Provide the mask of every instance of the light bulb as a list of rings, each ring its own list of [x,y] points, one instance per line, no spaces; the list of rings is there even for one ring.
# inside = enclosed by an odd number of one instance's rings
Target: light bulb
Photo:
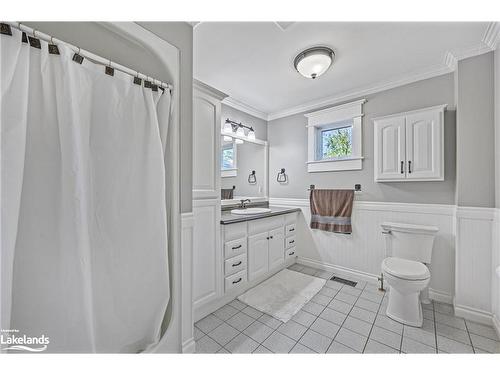
[[[237,132],[236,130],[236,135],[242,137],[246,136],[245,135],[244,129],[242,127],[238,127]]]
[[[223,132],[228,133],[232,133],[232,127],[230,123],[226,122],[225,121],[223,128]]]

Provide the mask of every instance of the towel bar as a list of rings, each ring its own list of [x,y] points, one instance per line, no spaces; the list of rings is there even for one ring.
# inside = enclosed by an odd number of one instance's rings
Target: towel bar
[[[361,192],[361,184],[355,184],[354,189],[355,192]],[[313,184],[311,184],[309,188],[306,190],[310,191],[315,189],[315,185]]]

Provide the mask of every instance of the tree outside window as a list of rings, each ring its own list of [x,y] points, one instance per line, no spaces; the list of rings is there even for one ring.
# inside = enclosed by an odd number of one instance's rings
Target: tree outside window
[[[342,158],[347,157],[352,155],[352,126],[345,127],[332,129],[323,130],[321,133],[322,153],[322,159],[331,158]]]

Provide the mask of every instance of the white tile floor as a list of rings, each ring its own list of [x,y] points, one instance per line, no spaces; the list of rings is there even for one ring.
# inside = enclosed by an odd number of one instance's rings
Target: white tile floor
[[[320,270],[295,264],[289,269],[327,279],[326,286],[286,324],[237,300],[231,302],[195,324],[196,353],[500,353],[500,341],[492,327],[470,322],[454,316],[452,305],[439,303],[424,306],[424,324],[422,328],[409,327],[396,322],[386,316],[387,294],[378,291],[377,285],[359,281],[355,288],[329,280],[333,274]]]

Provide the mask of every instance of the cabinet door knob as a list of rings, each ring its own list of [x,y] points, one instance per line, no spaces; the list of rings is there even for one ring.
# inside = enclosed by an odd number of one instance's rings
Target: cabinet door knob
[[[239,279],[232,282],[232,284],[237,284],[238,283],[242,280],[241,276]]]
[[[266,237],[267,240],[271,239],[269,238],[271,237]]]
[[[240,245],[233,247],[231,248],[234,250],[238,249],[242,247],[241,243]]]
[[[404,174],[404,161],[401,161],[401,166],[400,173],[403,174]]]
[[[273,236],[270,236],[270,239],[273,239]]]
[[[232,267],[236,267],[242,264],[242,261],[239,261],[239,262],[232,265]]]

